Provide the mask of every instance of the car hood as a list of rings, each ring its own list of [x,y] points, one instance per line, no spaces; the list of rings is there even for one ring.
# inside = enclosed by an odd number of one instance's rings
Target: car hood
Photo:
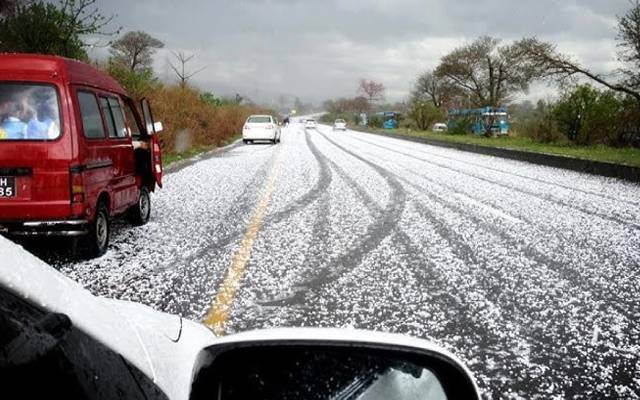
[[[0,288],[8,291],[44,310],[67,315],[74,326],[124,357],[133,365],[159,385],[162,390],[172,398],[188,398],[194,362],[201,350],[216,340],[215,335],[202,325],[182,319],[178,316],[162,313],[140,304],[97,297],[41,260],[35,257],[14,243],[0,236]]]

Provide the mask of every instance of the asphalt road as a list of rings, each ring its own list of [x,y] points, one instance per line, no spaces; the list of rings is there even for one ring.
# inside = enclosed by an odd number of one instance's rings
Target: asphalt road
[[[138,229],[118,222],[108,255],[96,260],[79,263],[51,259],[62,271],[83,284],[95,294],[132,300],[193,319],[214,321],[226,332],[278,326],[352,327],[405,333],[433,340],[452,350],[469,364],[487,398],[640,398],[640,186],[616,180],[353,132],[333,132],[327,126],[308,131],[295,124],[284,131],[281,145],[241,145],[166,175],[165,188],[153,197],[152,222]]]

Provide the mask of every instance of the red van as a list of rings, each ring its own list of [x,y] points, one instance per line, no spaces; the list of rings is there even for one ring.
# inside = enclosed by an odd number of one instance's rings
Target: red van
[[[162,173],[161,154],[157,136],[162,124],[155,123],[148,102],[143,99],[140,105],[141,115],[132,100],[113,78],[89,65],[61,57],[24,54],[0,54],[0,233],[9,236],[62,236],[80,238],[91,257],[106,253],[110,235],[110,220],[125,213],[134,224],[146,224],[150,215],[150,192],[161,185]]]

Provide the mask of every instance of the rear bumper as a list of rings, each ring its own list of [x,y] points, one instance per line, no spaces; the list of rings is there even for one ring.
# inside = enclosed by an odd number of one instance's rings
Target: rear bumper
[[[0,234],[8,236],[35,237],[33,236],[53,236],[74,237],[86,235],[89,231],[89,225],[88,220],[76,219],[70,220],[36,221],[0,221]]]
[[[243,140],[275,140],[277,136],[277,132],[270,132],[262,131],[264,132],[247,133],[243,133]]]

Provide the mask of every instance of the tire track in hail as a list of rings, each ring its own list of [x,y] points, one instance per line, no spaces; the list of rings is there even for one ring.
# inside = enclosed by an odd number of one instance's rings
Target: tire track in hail
[[[531,326],[531,320],[535,314],[535,305],[530,304],[527,297],[511,296],[502,295],[509,287],[504,285],[505,270],[509,265],[492,266],[492,255],[479,252],[467,243],[464,236],[449,226],[445,220],[437,217],[431,209],[418,201],[415,208],[423,218],[430,220],[440,236],[446,240],[457,256],[470,266],[474,265],[480,268],[470,268],[469,272],[479,275],[478,281],[488,300],[506,310],[501,314],[503,321],[510,321],[512,327],[519,327],[518,336],[529,337],[532,348],[531,359],[537,364],[544,364],[556,371],[561,371],[567,376],[575,376],[589,366],[598,369],[597,373],[604,373],[604,369],[609,369],[614,376],[613,381],[633,387],[633,367],[638,360],[637,355],[633,361],[626,357],[611,358],[611,353],[617,352],[602,345],[581,344],[587,350],[582,353],[573,346],[567,346],[558,352],[548,351],[554,346],[559,344],[556,335],[567,335],[572,341],[580,338],[563,331],[567,323],[575,322],[576,317],[571,315],[571,311],[565,307],[566,299],[545,296],[545,307],[554,310],[554,315],[544,320],[535,322],[546,324],[543,329],[539,326]],[[523,255],[541,267],[557,271],[552,264],[546,264],[544,259],[540,259],[539,254],[533,254],[525,249]],[[575,393],[583,393],[589,389],[589,383],[573,381],[571,390]],[[613,300],[607,300],[607,306],[611,306],[631,324],[632,318],[624,309],[620,309]],[[534,288],[548,289],[543,275],[539,275],[536,282],[531,281]],[[616,320],[609,310],[592,310],[601,318],[606,317]],[[593,363],[592,354],[602,354],[603,363]],[[580,326],[587,327],[590,320],[581,314]],[[594,291],[576,291],[587,297]],[[526,392],[534,389],[525,381],[521,383],[526,386]],[[548,328],[550,323],[561,332]],[[639,339],[630,336],[630,344]],[[570,366],[565,363],[567,359],[574,360]],[[476,219],[474,224],[487,226]],[[496,228],[490,231],[500,234],[500,230]],[[576,297],[576,293],[572,292],[570,298]],[[536,291],[534,295],[541,296],[540,292]],[[477,238],[478,234],[471,237]]]
[[[531,353],[538,364],[546,361],[550,367],[571,376],[578,374],[586,366],[597,367],[606,363],[610,374],[614,375],[613,381],[623,383],[635,391],[640,390],[634,382],[633,370],[638,358],[622,357],[619,349],[607,347],[603,344],[585,346],[591,349],[584,354],[573,348],[556,353],[549,353],[548,348],[558,344],[554,334],[562,335],[562,326],[567,320],[563,303],[558,300],[553,308],[556,313],[554,320],[560,333],[538,328],[530,333],[535,350]],[[427,188],[415,184],[392,172],[400,180],[463,218],[467,218],[480,229],[492,233],[505,242],[509,247],[522,250],[525,257],[539,266],[555,272],[564,280],[580,287],[578,293],[599,297],[595,301],[599,308],[591,312],[597,312],[598,319],[609,318],[616,320],[611,314],[612,310],[626,319],[627,323],[631,324],[637,311],[628,311],[637,309],[633,302],[620,306],[621,300],[610,296],[608,290],[594,286],[585,280],[579,272],[566,268],[560,263],[533,248],[527,243],[512,237],[509,233],[499,228],[499,224],[493,225],[471,215],[456,205],[431,192]],[[513,324],[527,328],[523,323],[529,315],[527,310],[528,302],[500,295],[505,288],[500,283],[503,279],[503,268],[491,271],[491,257],[479,253],[466,243],[465,236],[450,228],[446,222],[438,217],[425,205],[418,201],[417,209],[422,217],[433,221],[440,236],[446,239],[457,255],[469,265],[477,265],[482,267],[469,272],[481,273],[485,277],[478,281],[490,301],[509,311],[503,314],[503,318]],[[589,384],[584,382],[572,382],[571,387],[567,389],[576,394],[589,391]],[[640,339],[637,331],[627,332],[629,345],[636,342]],[[592,364],[588,353],[601,355],[603,364]],[[563,363],[568,358],[581,361],[581,365],[568,366]],[[522,384],[525,392],[535,388],[527,383],[530,376]],[[545,290],[546,285],[543,280],[534,285]],[[603,303],[610,309],[602,308]],[[509,300],[510,304],[505,304],[505,300]],[[596,373],[605,373],[601,369]],[[479,234],[472,237],[483,236]]]
[[[412,258],[408,262],[408,267],[420,281],[420,289],[429,295],[429,303],[440,305],[446,316],[444,325],[425,329],[436,329],[441,332],[435,339],[443,341],[458,352],[463,354],[484,389],[496,395],[504,393],[513,388],[513,378],[520,382],[527,373],[527,369],[531,367],[526,357],[515,355],[513,350],[517,349],[525,353],[530,343],[523,344],[523,337],[518,334],[515,338],[509,327],[498,323],[487,310],[486,304],[476,300],[478,294],[486,298],[484,291],[479,294],[470,276],[472,271],[466,263],[462,270],[455,273],[447,266],[447,274],[443,273],[443,269],[415,243],[415,239],[402,231],[398,231],[393,245],[403,247],[406,254],[410,254]],[[502,366],[508,366],[510,379],[505,381],[504,375],[487,374],[486,366],[497,361]],[[532,388],[544,383],[532,378],[526,381]],[[436,231],[437,236],[443,241],[448,240]],[[470,291],[474,291],[472,296]]]
[[[307,297],[316,290],[337,279],[350,269],[359,265],[366,255],[376,248],[383,240],[391,234],[398,223],[406,205],[406,192],[398,180],[381,167],[343,147],[330,139],[323,133],[319,132],[325,140],[352,157],[364,163],[378,173],[387,183],[391,190],[390,198],[380,218],[368,227],[359,245],[348,252],[326,262],[328,267],[311,279],[298,286],[290,298],[271,302],[264,305],[275,306],[286,306],[305,305]]]
[[[490,329],[485,321],[477,316],[481,314],[473,301],[468,301],[466,297],[454,295],[467,280],[460,278],[457,282],[452,282],[437,272],[437,267],[431,259],[425,256],[423,252],[414,245],[408,236],[394,227],[392,234],[396,235],[400,240],[394,240],[394,246],[401,245],[406,249],[405,253],[413,256],[411,264],[413,265],[412,272],[422,278],[420,289],[424,289],[441,309],[449,316],[447,326],[443,329],[466,344],[469,337],[473,337],[479,339],[473,343],[482,347],[484,351],[479,354],[467,354],[469,359],[475,359],[480,365],[484,365],[490,358],[494,359],[505,353],[504,348],[514,347],[514,343],[510,342],[508,337]],[[356,193],[363,202],[368,205],[374,215],[378,215],[384,212],[364,189],[339,166],[331,160],[328,160],[330,165],[337,173]],[[521,374],[526,370],[525,364],[519,363],[511,369]],[[460,343],[456,343],[455,348],[461,348]],[[486,386],[496,387],[492,384]],[[502,382],[505,388],[506,383]]]
[[[373,146],[389,151],[429,164],[485,182],[494,185],[535,197],[545,201],[550,202],[565,207],[577,210],[586,214],[597,217],[620,224],[626,227],[640,230],[640,224],[622,219],[615,216],[608,215],[595,211],[589,210],[581,206],[570,204],[564,201],[555,198],[551,196],[541,195],[533,191],[527,190],[516,186],[498,182],[487,178],[433,161],[418,157],[402,151],[391,149],[387,147],[367,142],[357,138],[353,139],[367,143]]]
[[[513,172],[505,171],[501,169],[487,166],[479,163],[457,159],[458,158],[438,154],[423,150],[415,149],[411,150],[423,154],[437,157],[480,168],[508,175],[530,180],[544,184],[554,186],[573,191],[597,197],[634,206],[640,206],[640,202],[636,202],[632,200],[622,199],[612,196],[583,189],[577,188],[562,184]],[[375,145],[375,143],[353,136],[353,139],[370,144]],[[402,146],[397,144],[389,144],[392,146],[396,146],[402,149],[407,149]]]
[[[425,205],[418,202],[418,208],[422,217],[432,221],[440,237],[446,240],[457,256],[468,265],[478,265],[484,268],[468,270],[470,274],[479,272],[485,277],[478,281],[488,300],[504,308],[504,299],[500,294],[504,288],[500,285],[503,269],[490,271],[490,258],[477,252],[467,244],[464,236],[449,227],[445,221],[439,218]],[[582,368],[590,364],[590,356],[572,348],[562,353],[552,353],[550,361],[547,356],[549,347],[558,344],[554,334],[563,334],[538,328],[529,335],[536,351],[531,352],[535,364],[549,363],[551,367],[570,376],[578,374]],[[430,198],[464,218],[470,218],[475,225],[494,234],[511,246],[519,249],[524,248],[524,256],[541,266],[549,268],[569,282],[576,283],[575,279],[565,277],[556,269],[562,265],[532,248],[528,248],[526,243],[514,239],[497,225],[488,224],[476,217],[471,217],[456,205],[433,193],[426,193]],[[613,381],[622,382],[633,390],[638,391],[633,379],[634,364],[637,360],[621,357],[617,350],[601,344],[587,346],[604,359],[614,375]],[[537,387],[551,384],[544,376],[532,377],[527,372],[527,364],[519,364],[517,368],[512,365],[508,357],[503,359],[511,372],[519,372],[518,390],[529,393]],[[504,319],[511,327],[516,326],[527,328],[523,323],[529,315],[526,301],[513,301],[507,308],[508,313],[502,313]],[[584,393],[589,390],[589,383],[573,381],[566,389],[575,394]],[[561,325],[565,321],[563,304],[557,301],[555,308],[560,315],[555,315],[553,319]],[[572,278],[580,278],[580,285],[587,288],[586,293],[594,294],[591,285],[585,284],[578,272],[574,271]],[[428,189],[411,182],[389,170],[398,179],[413,187],[418,188],[423,192]],[[615,311],[627,318],[627,322],[633,321],[633,314],[629,315],[625,310],[619,308]],[[564,365],[566,357],[581,361],[581,365]],[[619,300],[610,298],[603,300],[609,305],[615,306]],[[533,285],[545,289],[545,282],[540,282]],[[598,316],[602,316],[602,312],[610,316],[608,311],[600,309]],[[628,342],[633,343],[639,338],[630,337]],[[564,383],[556,380],[550,385],[556,385]],[[597,293],[601,296],[608,291],[604,290]],[[451,290],[461,290],[454,285]],[[603,370],[598,370],[594,373],[603,373]],[[613,396],[613,387],[609,387]],[[414,254],[421,254],[417,250]]]
[[[617,297],[607,288],[590,282],[584,275],[582,271],[578,271],[566,266],[561,262],[555,260],[550,256],[534,248],[537,243],[531,243],[514,236],[506,230],[502,229],[500,224],[489,224],[450,201],[435,193],[429,188],[412,182],[394,172],[389,171],[402,182],[428,196],[431,200],[439,203],[462,217],[469,220],[486,231],[497,236],[512,248],[520,249],[529,259],[546,266],[558,274],[565,280],[579,286],[582,290],[587,291],[606,303],[620,314],[628,318],[634,318],[634,315],[640,315],[640,304],[632,301],[626,302]],[[431,183],[452,191],[457,192],[448,185],[443,184],[419,173],[407,170],[411,174],[426,180]],[[589,264],[588,267],[594,270],[599,269],[598,265]],[[563,243],[561,236],[555,235],[557,239]],[[372,156],[380,161],[381,157]]]
[[[331,169],[319,151],[311,141],[308,132],[305,131],[305,141],[310,151],[314,157],[319,168],[319,177],[314,187],[288,207],[276,213],[267,219],[267,223],[276,223],[288,218],[294,213],[298,212],[303,210],[321,197],[327,190],[331,183],[332,179]]]
[[[333,179],[332,171],[329,159],[325,158],[310,138],[309,133],[305,130],[305,141],[317,162],[320,169],[319,178],[314,188],[291,206],[271,217],[270,223],[279,222],[289,217],[294,213],[303,211],[317,200],[317,208],[314,212],[316,216],[311,233],[311,242],[305,256],[305,260],[299,267],[298,276],[324,276],[329,273],[328,268],[322,264],[323,257],[328,253],[329,224],[330,206],[328,194],[328,188]],[[261,300],[256,302],[261,306],[269,308],[281,306],[292,298],[299,291],[309,283],[308,278],[303,281],[292,285],[292,293],[281,297]],[[261,314],[261,320],[269,317]]]

